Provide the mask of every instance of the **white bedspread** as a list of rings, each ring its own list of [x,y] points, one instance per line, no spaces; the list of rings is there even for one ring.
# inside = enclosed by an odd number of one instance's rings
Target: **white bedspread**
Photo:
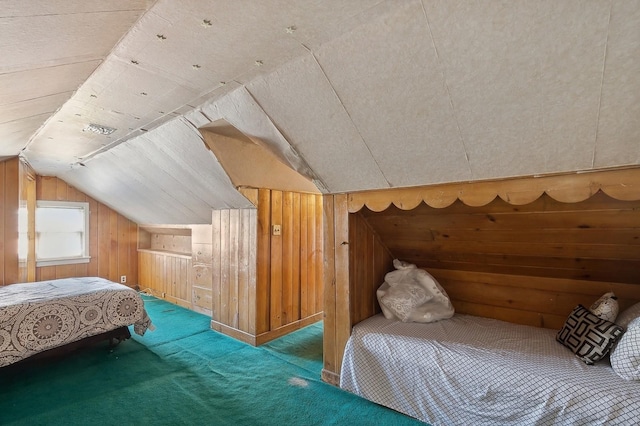
[[[592,366],[586,365],[555,340],[556,331],[466,315],[456,314],[453,318],[430,324],[405,323],[386,319],[379,314],[356,325],[347,344],[342,366],[340,387],[370,400],[434,425],[521,425],[525,424],[548,425],[589,425],[604,424],[636,425],[640,418],[640,382],[623,380],[614,373],[606,360]]]
[[[98,277],[72,278],[17,284],[0,287],[0,367],[17,362],[39,352],[125,326],[133,325],[136,333],[142,335],[151,326],[151,322],[144,308],[144,302],[136,291],[126,286]]]

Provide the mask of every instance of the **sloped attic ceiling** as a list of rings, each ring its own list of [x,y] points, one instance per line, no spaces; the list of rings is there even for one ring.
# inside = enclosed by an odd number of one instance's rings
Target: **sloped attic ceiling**
[[[58,176],[139,223],[208,223],[211,208],[246,207],[249,203],[236,191],[212,152],[206,149],[200,128],[223,119],[252,140],[258,140],[284,163],[310,177],[324,193],[596,169],[637,165],[640,159],[640,0],[573,1],[364,0],[250,1],[159,0],[155,2],[106,1],[5,1],[0,12],[0,45],[9,55],[0,55],[0,156],[22,154],[39,174]],[[109,136],[83,131],[90,122],[118,129]]]

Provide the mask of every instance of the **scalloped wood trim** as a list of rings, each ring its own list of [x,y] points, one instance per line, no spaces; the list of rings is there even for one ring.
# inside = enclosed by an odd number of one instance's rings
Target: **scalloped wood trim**
[[[403,210],[411,210],[423,202],[434,208],[443,208],[452,204],[458,199],[466,205],[474,207],[484,206],[498,197],[511,205],[523,205],[533,202],[545,193],[555,200],[566,203],[582,202],[600,191],[617,200],[628,201],[640,200],[640,168],[585,172],[540,177],[518,178],[504,180],[434,185],[429,186],[348,193],[348,212],[355,213],[365,206],[376,213],[385,210],[392,204]]]

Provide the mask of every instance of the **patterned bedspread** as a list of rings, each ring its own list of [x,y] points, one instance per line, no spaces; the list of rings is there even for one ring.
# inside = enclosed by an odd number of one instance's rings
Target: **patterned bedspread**
[[[125,326],[133,325],[135,333],[142,335],[151,326],[151,322],[144,308],[143,300],[136,291],[126,286],[98,277],[72,278],[30,283],[15,284],[0,287],[0,367],[14,363],[42,351]]]
[[[363,397],[434,425],[521,425],[525,424],[548,425],[636,424],[640,416],[640,382],[622,380],[605,360],[589,367],[554,339],[557,331],[513,324],[492,319],[456,314],[453,318],[429,324],[405,323],[386,319],[379,314],[356,325],[347,344],[342,366],[340,387]]]

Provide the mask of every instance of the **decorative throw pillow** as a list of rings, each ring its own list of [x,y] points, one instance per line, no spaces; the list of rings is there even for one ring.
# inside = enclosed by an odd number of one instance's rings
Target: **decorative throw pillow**
[[[625,310],[620,314],[615,322],[624,329],[626,329],[630,322],[636,318],[640,317],[640,302],[631,306]]]
[[[628,324],[627,330],[612,351],[610,357],[611,365],[614,371],[621,377],[626,380],[640,380],[640,318],[636,318]]]
[[[563,327],[558,333],[556,337],[557,341],[570,349],[579,358],[588,365],[591,365],[604,357],[610,350],[623,333],[623,329],[619,326],[609,321],[600,318],[581,305],[577,305],[567,319]]]
[[[386,308],[390,311],[399,319],[404,322],[408,322],[411,313],[413,309],[427,302],[430,298],[425,289],[419,285],[405,284],[397,284],[388,288],[384,294],[379,297],[379,301],[382,307]]]
[[[609,292],[601,296],[597,301],[593,303],[589,309],[591,312],[601,318],[611,322],[615,322],[617,315],[618,317],[619,307],[617,298],[613,292]]]

